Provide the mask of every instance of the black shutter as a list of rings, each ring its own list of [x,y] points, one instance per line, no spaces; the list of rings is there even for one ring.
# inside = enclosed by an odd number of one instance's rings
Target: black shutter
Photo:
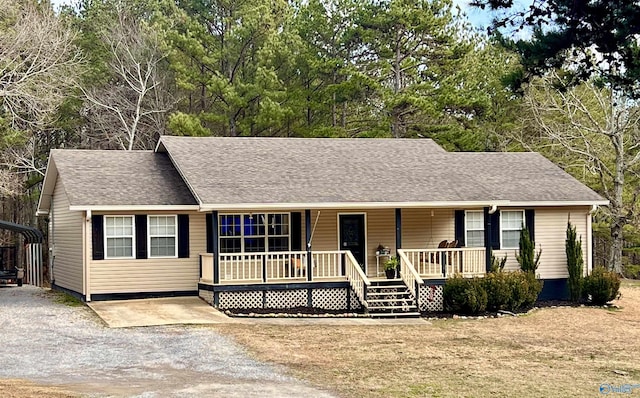
[[[213,253],[214,251],[214,242],[213,240],[214,236],[212,217],[214,216],[210,213],[205,214],[206,222],[206,252],[209,253]]]
[[[301,212],[292,212],[290,218],[291,245],[291,251],[299,251],[303,250],[302,247],[302,226],[301,228],[302,222]]]
[[[491,248],[495,250],[500,249],[500,213],[501,212],[497,211],[491,215]]]
[[[93,260],[104,260],[104,225],[104,217],[101,215],[92,215],[92,256]]]
[[[455,238],[458,242],[458,247],[465,247],[465,210],[455,210]]]
[[[189,258],[189,216],[185,214],[181,214],[177,216],[178,226],[178,258]]]
[[[136,234],[135,238],[136,242],[136,259],[147,259],[147,215],[135,215],[135,226]]]
[[[532,209],[526,209],[525,212],[525,224],[530,236],[531,242],[535,241],[535,211]]]

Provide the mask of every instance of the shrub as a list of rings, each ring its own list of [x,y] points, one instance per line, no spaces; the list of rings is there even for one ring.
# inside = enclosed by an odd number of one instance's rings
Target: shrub
[[[480,278],[464,278],[460,276],[456,276],[446,280],[443,290],[444,302],[444,309],[449,312],[467,314],[477,314],[486,310],[487,302],[487,293],[484,288]]]
[[[516,259],[518,262],[522,271],[534,273],[537,270],[542,250],[536,253],[535,250],[535,245],[530,238],[529,231],[523,226],[520,232],[519,247],[519,253],[516,253]]]
[[[493,311],[502,310],[517,311],[530,308],[534,305],[542,288],[542,281],[538,280],[533,273],[520,271],[515,272],[493,273],[488,274],[483,280],[483,285],[488,295],[487,309]]]
[[[543,282],[537,278],[532,272],[522,272],[518,271],[511,273],[510,286],[511,284],[512,294],[511,299],[509,302],[509,308],[511,311],[515,311],[532,308],[542,290]]]
[[[583,297],[589,300],[592,304],[599,305],[603,305],[617,297],[620,285],[620,278],[615,272],[606,270],[604,267],[597,267],[593,269],[592,274],[584,278],[582,287],[583,293]]]
[[[582,296],[583,261],[582,246],[582,240],[577,238],[576,228],[569,223],[567,225],[565,246],[566,252],[567,264],[569,276],[568,283],[569,294],[571,301],[578,302]]]
[[[511,294],[511,289],[508,280],[510,272],[492,272],[487,274],[483,280],[483,285],[488,297],[487,308],[490,311],[504,310],[507,309],[508,304]]]
[[[623,276],[630,279],[640,279],[640,265],[633,264],[623,265]]]
[[[491,255],[491,259],[490,272],[494,273],[497,272],[502,272],[504,269],[507,259],[507,255],[506,255],[502,258],[497,258],[492,252]]]

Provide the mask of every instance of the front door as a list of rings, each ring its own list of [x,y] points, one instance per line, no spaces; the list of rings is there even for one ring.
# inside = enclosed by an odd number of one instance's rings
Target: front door
[[[366,272],[365,225],[365,218],[364,214],[345,214],[343,215],[339,215],[339,234],[340,250],[350,250],[354,257]]]

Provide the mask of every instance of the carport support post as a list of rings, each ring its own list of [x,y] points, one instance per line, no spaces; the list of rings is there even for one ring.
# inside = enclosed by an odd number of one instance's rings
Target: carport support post
[[[219,234],[218,215],[218,211],[213,211],[208,215],[212,228],[212,237],[213,259],[213,280],[214,284],[218,284],[220,275],[219,268]]]
[[[312,232],[311,227],[311,209],[305,209],[305,227],[306,243],[307,259],[306,270],[307,281],[312,281],[312,275],[313,273],[312,264],[311,235]]]
[[[402,248],[402,231],[401,212],[401,208],[395,208],[395,220],[396,236],[395,240],[396,240],[396,255],[399,260],[399,254],[397,251]],[[396,276],[400,275],[401,266],[399,261],[396,272]]]
[[[485,263],[486,272],[489,272],[491,270],[492,254],[492,237],[491,230],[492,232],[491,217],[492,219],[490,212],[489,214],[490,208],[485,206],[483,210],[484,216],[484,229],[485,251],[485,257],[486,265]]]

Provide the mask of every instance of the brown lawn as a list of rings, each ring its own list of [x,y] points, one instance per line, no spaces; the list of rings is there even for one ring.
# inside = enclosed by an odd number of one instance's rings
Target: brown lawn
[[[76,397],[79,396],[75,393],[66,392],[55,387],[47,386],[37,385],[25,380],[5,379],[0,379],[0,397],[7,398],[33,398],[37,397],[58,398],[69,398]]]
[[[615,302],[621,309],[586,308],[544,308],[524,316],[473,320],[438,320],[420,325],[346,326],[238,324],[216,325],[215,329],[231,337],[244,346],[257,358],[287,367],[292,374],[344,397],[457,397],[461,396],[478,397],[502,396],[509,397],[583,396],[588,397],[600,396],[599,388],[604,382],[616,386],[623,384],[639,384],[631,396],[640,394],[640,283],[625,282],[621,290],[623,298]]]

